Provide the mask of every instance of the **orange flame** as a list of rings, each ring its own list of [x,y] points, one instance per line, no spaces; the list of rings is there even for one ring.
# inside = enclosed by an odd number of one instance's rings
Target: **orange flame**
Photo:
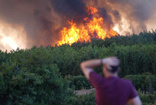
[[[104,26],[104,19],[101,17],[93,17],[91,21],[88,17],[86,17],[83,19],[86,23],[85,24],[77,25],[77,24],[73,22],[73,20],[67,22],[71,25],[70,26],[69,28],[65,27],[64,26],[60,33],[61,35],[61,39],[62,40],[58,41],[57,45],[59,46],[63,44],[67,44],[72,45],[74,43],[79,41],[80,42],[91,42],[92,37],[93,38],[100,39],[105,39],[107,37],[109,38],[113,36],[118,36],[118,33],[114,31],[111,28],[108,32]],[[92,7],[88,7],[88,10],[89,14],[94,14],[99,11],[97,9]]]
[[[96,8],[88,6],[88,13],[93,15],[94,14],[99,11],[96,9]]]

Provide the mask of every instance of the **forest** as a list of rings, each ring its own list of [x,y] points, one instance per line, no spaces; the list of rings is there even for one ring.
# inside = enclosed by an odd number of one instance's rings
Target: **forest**
[[[154,30],[151,32],[141,32],[139,35],[135,34],[128,36],[118,36],[110,38],[103,40],[92,39],[92,42],[78,42],[71,45],[54,46],[50,46],[44,47],[43,46],[37,47],[35,46],[30,49],[21,49],[13,50],[9,52],[5,51],[6,52],[0,51],[0,105],[95,105],[95,100],[94,91],[88,94],[80,95],[75,94],[75,90],[87,89],[91,89],[93,88],[90,84],[85,78],[80,68],[80,63],[83,61],[96,58],[101,59],[105,57],[112,56],[116,56],[120,59],[121,65],[121,70],[119,76],[122,78],[131,80],[137,90],[142,101],[143,105],[156,105],[156,31]],[[102,75],[102,67],[95,68],[96,72]]]

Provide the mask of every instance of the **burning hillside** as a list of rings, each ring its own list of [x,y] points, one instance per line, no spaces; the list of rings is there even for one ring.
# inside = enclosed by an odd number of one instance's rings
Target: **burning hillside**
[[[155,22],[156,12],[155,14],[156,6],[155,8],[156,1],[154,0],[148,1],[150,0],[143,0],[139,1],[135,0],[127,0],[125,3],[125,0],[36,0],[0,0],[0,50],[7,50],[16,49],[17,47],[22,48],[30,48],[33,46],[46,46],[50,45],[52,46],[66,44],[70,45],[75,42],[91,42],[91,38],[102,39],[109,38],[113,36],[122,35],[127,35],[134,33],[138,33],[144,30],[155,28]]]
[[[61,31],[61,40],[57,43],[58,45],[67,44],[71,45],[72,43],[80,41],[78,42],[91,42],[92,37],[93,38],[100,39],[105,39],[107,37],[109,38],[113,36],[117,36],[118,34],[114,30],[110,29],[107,28],[109,27],[104,27],[105,22],[103,18],[98,15],[94,16],[98,11],[97,9],[92,7],[88,7],[88,16],[90,15],[94,15],[93,16],[91,19],[88,17],[83,18],[83,20],[84,22],[78,26],[77,24],[72,21],[74,20],[68,21],[68,22],[70,26],[69,28],[65,27],[64,26],[62,30]]]

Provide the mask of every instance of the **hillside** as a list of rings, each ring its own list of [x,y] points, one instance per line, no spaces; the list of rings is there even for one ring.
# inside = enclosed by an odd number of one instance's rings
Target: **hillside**
[[[156,92],[155,94],[156,86],[156,31],[152,32],[143,32],[138,35],[126,36],[119,36],[113,37],[109,39],[101,40],[92,39],[92,43],[75,43],[70,46],[68,45],[57,46],[53,47],[49,46],[45,47],[34,47],[30,49],[17,49],[16,51],[6,52],[0,51],[0,104],[3,105],[19,104],[22,105],[49,105],[53,104],[58,105],[94,105],[95,100],[90,100],[95,98],[92,92],[92,95],[76,96],[73,92],[73,90],[89,89],[92,88],[89,83],[85,78],[82,73],[79,66],[81,62],[90,59],[99,58],[103,58],[109,56],[116,56],[120,59],[121,63],[121,71],[119,75],[123,78],[130,79],[133,83],[140,94],[141,98],[144,103],[152,104],[156,103]],[[96,68],[95,71],[102,75],[101,68]],[[92,103],[84,104],[84,100],[92,101]]]

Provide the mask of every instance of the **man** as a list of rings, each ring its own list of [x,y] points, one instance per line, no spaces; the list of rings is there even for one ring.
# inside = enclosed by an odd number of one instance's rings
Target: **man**
[[[118,73],[120,69],[119,64],[120,66],[120,64],[119,60],[115,57],[110,57],[102,59],[97,59],[86,61],[81,63],[81,68],[86,78],[88,79],[95,89],[96,95],[96,105],[125,105],[128,103],[131,105],[141,105],[141,101],[134,87],[130,81],[129,80],[125,80],[118,77]],[[103,66],[103,71],[104,77],[94,72],[93,67]]]

